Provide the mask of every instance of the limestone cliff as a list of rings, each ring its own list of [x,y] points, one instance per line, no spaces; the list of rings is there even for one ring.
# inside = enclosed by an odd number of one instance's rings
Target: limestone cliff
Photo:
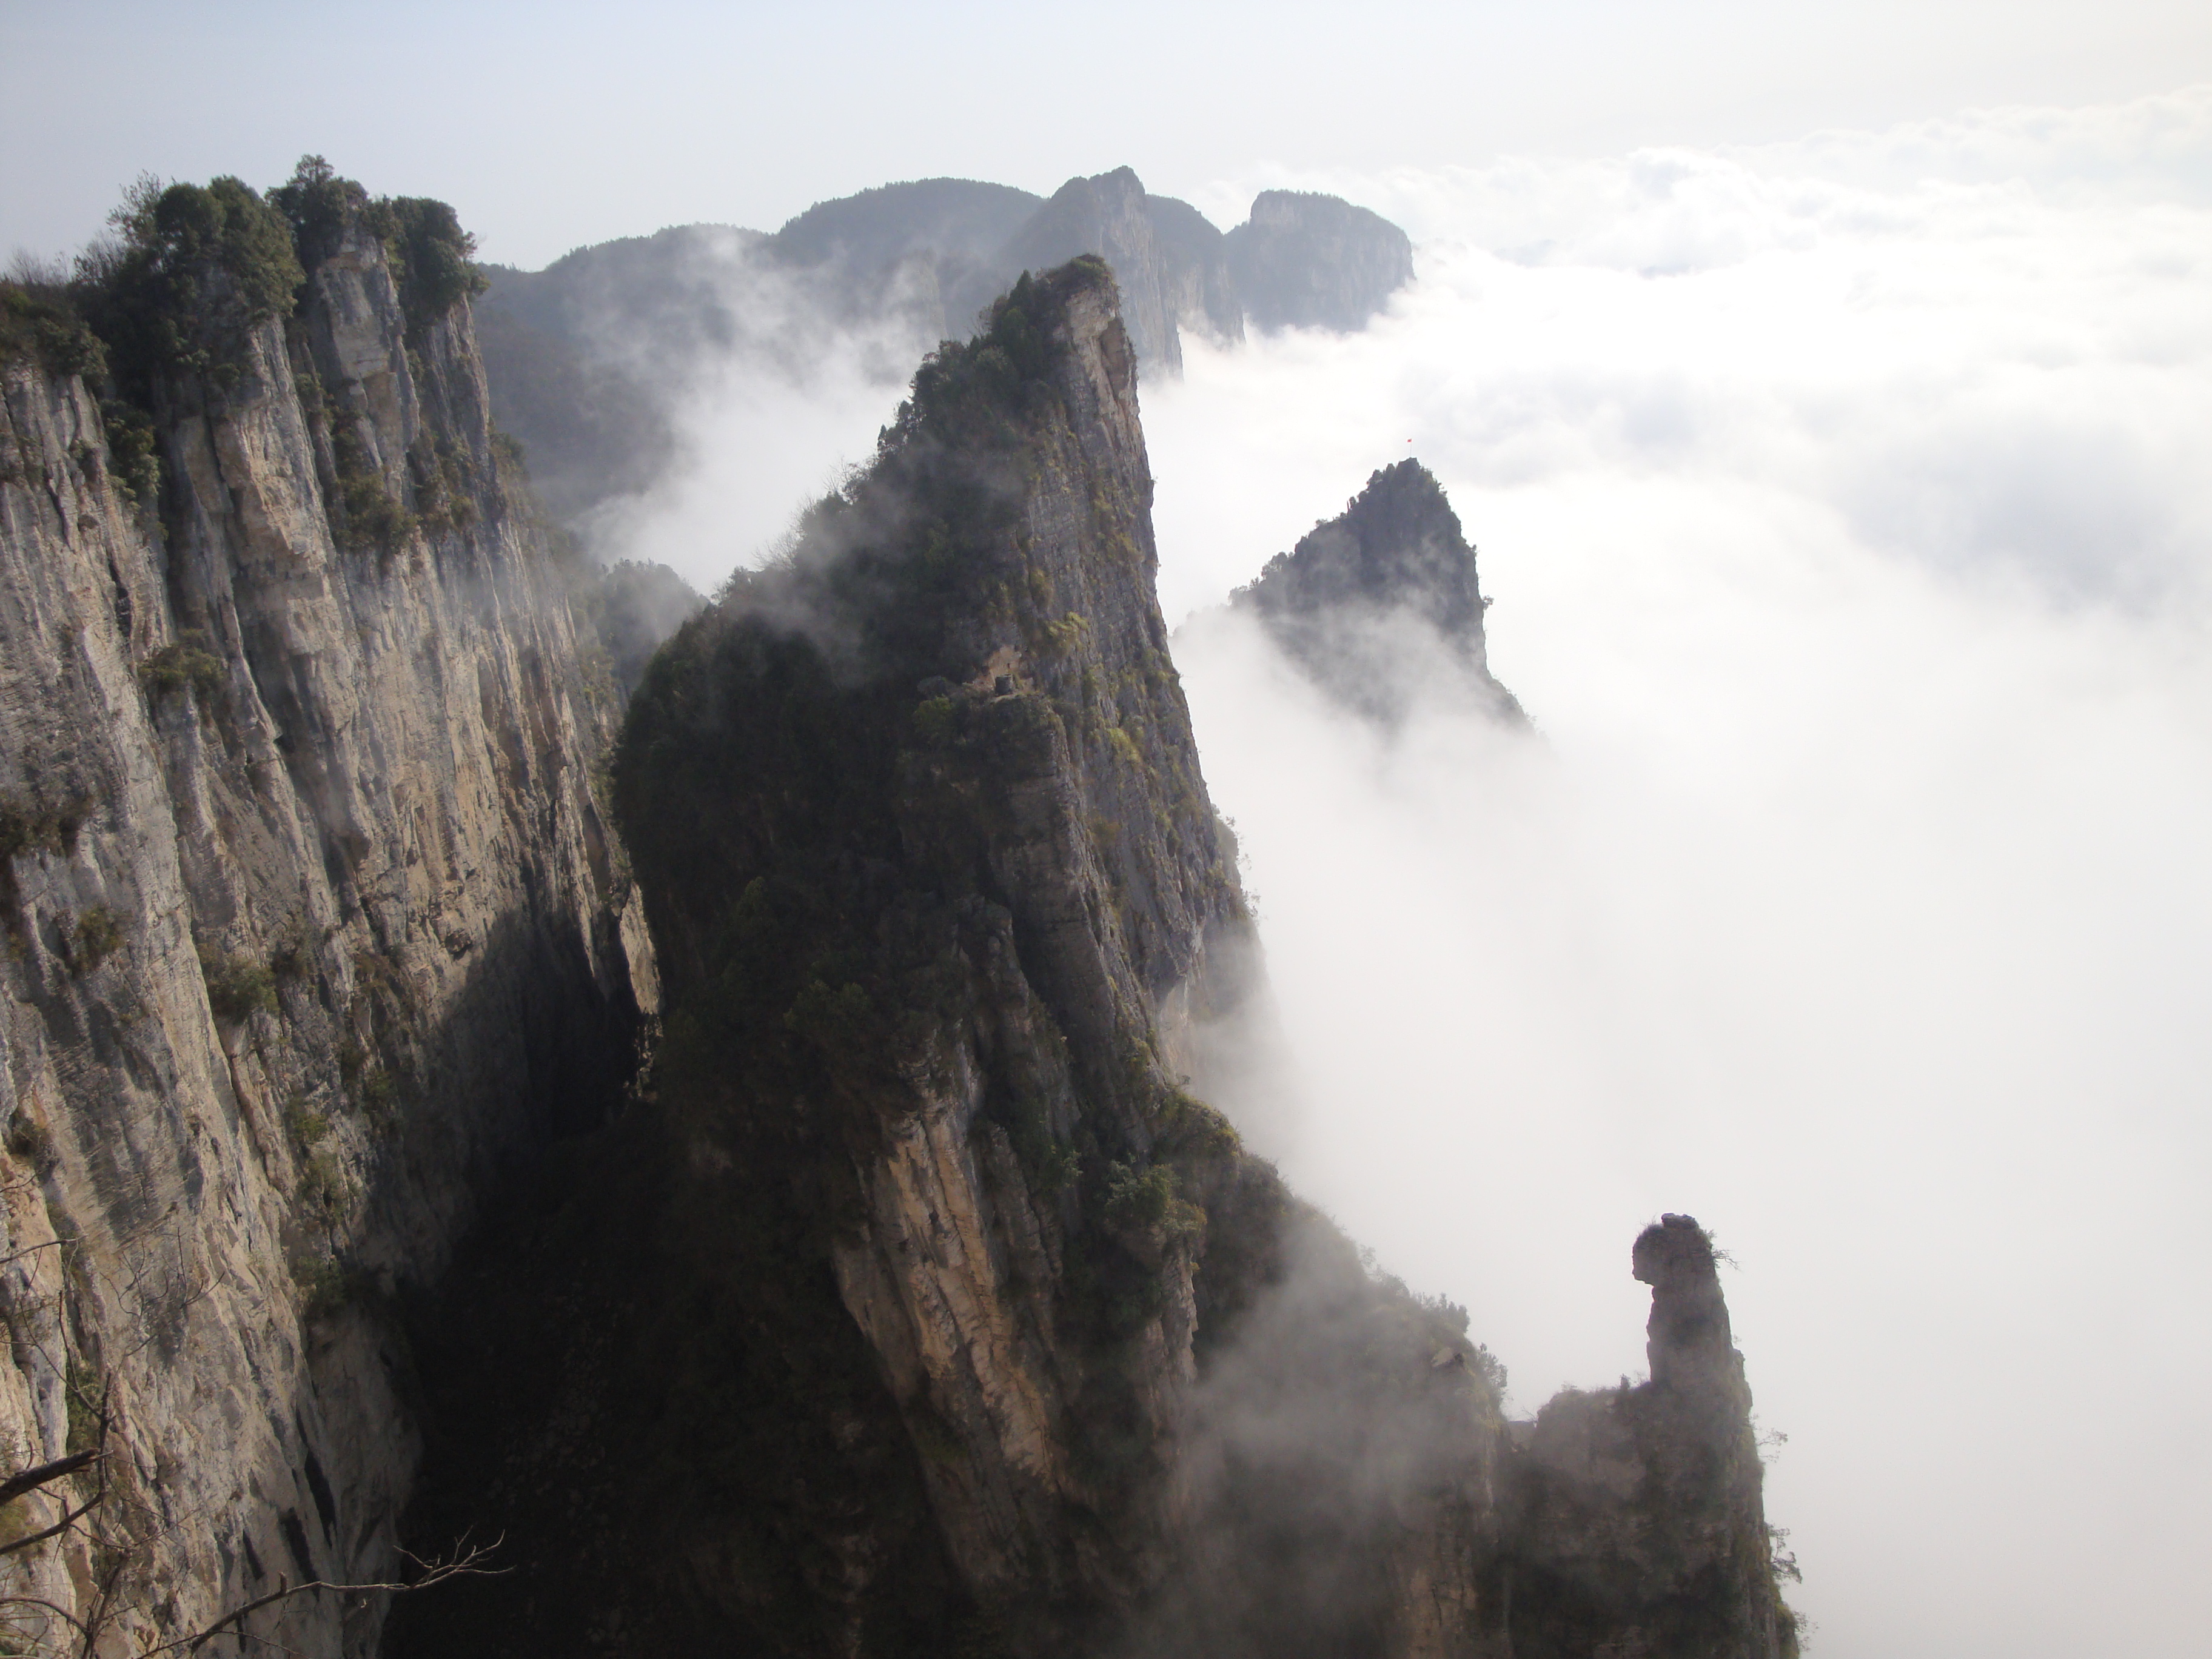
[[[1504,1659],[1570,1617],[1559,1559],[1574,1540],[1685,1535],[1712,1515],[1761,1540],[1755,1465],[1677,1466],[1633,1516],[1590,1499],[1582,1534],[1543,1521],[1546,1491],[1499,1412],[1503,1374],[1455,1310],[1381,1277],[1242,1146],[1185,1072],[1197,1025],[1258,993],[1232,841],[1209,805],[1154,592],[1150,474],[1136,408],[1134,356],[1105,264],[1082,258],[1003,295],[977,339],[932,357],[866,474],[812,509],[787,560],[741,580],[658,654],[626,717],[617,793],[667,988],[665,1046],[636,1109],[567,1150],[465,1259],[426,1336],[434,1431],[428,1489],[410,1524],[426,1543],[470,1524],[506,1535],[508,1573],[402,1607],[387,1650],[396,1656],[536,1654],[563,1648],[779,1655],[1400,1655]],[[1747,1401],[1717,1358],[1674,1368],[1662,1388],[1719,1437],[1747,1435]],[[1762,1557],[1727,1583],[1769,1599],[1715,1615],[1764,1659],[1779,1651]]]
[[[386,1579],[417,1450],[399,1300],[441,1267],[487,1174],[592,1115],[622,1080],[653,970],[621,852],[592,791],[605,733],[559,579],[490,423],[457,250],[429,204],[382,204],[304,168],[290,223],[234,179],[138,199],[129,235],[87,279],[98,338],[57,301],[13,289],[0,390],[0,1121],[6,1125],[0,1442],[14,1468],[97,1447],[99,1461],[0,1510],[9,1541],[93,1501],[74,1529],[0,1557],[0,1621],[9,1651],[124,1653],[183,1637],[284,1581]],[[385,1598],[313,1594],[256,1613],[251,1635],[318,1656],[373,1652]]]
[[[1255,580],[1231,594],[1231,608],[1255,617],[1285,653],[1336,700],[1379,720],[1394,721],[1424,697],[1455,696],[1518,721],[1520,707],[1489,671],[1484,617],[1488,604],[1480,589],[1475,554],[1436,478],[1410,458],[1376,471],[1340,517],[1317,524],[1291,551],[1273,557]]]

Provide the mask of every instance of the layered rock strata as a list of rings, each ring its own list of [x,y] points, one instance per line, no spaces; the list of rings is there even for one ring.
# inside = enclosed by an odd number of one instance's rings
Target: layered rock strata
[[[88,1515],[53,1540],[0,1556],[0,1623],[13,1651],[121,1653],[182,1638],[286,1582],[385,1580],[417,1449],[398,1298],[440,1269],[485,1176],[593,1115],[622,1080],[653,985],[650,951],[616,839],[592,789],[607,736],[557,574],[494,434],[465,301],[408,315],[384,240],[362,225],[354,216],[324,226],[296,299],[257,313],[223,257],[174,258],[170,291],[198,301],[155,318],[169,343],[135,416],[95,395],[99,349],[79,331],[67,366],[20,350],[0,367],[0,1123],[6,1125],[0,1433],[15,1468],[96,1448],[98,1462],[0,1510],[11,1541],[91,1501]],[[256,1613],[249,1636],[313,1655],[373,1652],[385,1598],[307,1594]],[[228,180],[235,229],[283,238],[283,222]],[[111,431],[145,434],[158,469],[110,448]],[[165,226],[205,212],[209,194],[184,187]]]

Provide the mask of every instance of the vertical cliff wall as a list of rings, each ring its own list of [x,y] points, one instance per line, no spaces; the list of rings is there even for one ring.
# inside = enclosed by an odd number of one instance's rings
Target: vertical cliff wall
[[[6,1124],[0,1438],[16,1468],[97,1444],[100,1462],[0,1510],[10,1540],[97,1497],[81,1527],[0,1559],[0,1619],[17,1651],[76,1650],[70,1621],[99,1627],[100,1653],[173,1639],[285,1580],[373,1581],[393,1572],[393,1526],[416,1455],[397,1300],[441,1266],[484,1178],[618,1088],[653,974],[621,853],[592,792],[605,736],[559,581],[492,430],[465,299],[437,299],[418,257],[395,279],[402,233],[365,224],[359,192],[324,192],[322,216],[301,228],[306,265],[256,298],[238,248],[288,234],[283,222],[232,180],[144,203],[135,276],[153,295],[102,350],[64,318],[0,362],[0,1121]],[[384,1598],[312,1594],[256,1613],[253,1635],[316,1655],[372,1650]],[[100,405],[101,379],[141,404]]]
[[[744,578],[659,653],[629,708],[617,793],[667,987],[665,1036],[649,1100],[568,1152],[457,1276],[439,1327],[430,1489],[410,1523],[426,1542],[469,1524],[507,1535],[510,1572],[401,1609],[388,1650],[400,1656],[533,1654],[561,1648],[803,1655],[1381,1655],[1507,1659],[1546,1593],[1521,1594],[1569,1535],[1521,1529],[1541,1506],[1499,1407],[1503,1374],[1455,1310],[1378,1276],[1198,1098],[1184,1073],[1196,1027],[1260,994],[1232,842],[1208,802],[1159,612],[1133,352],[1103,263],[1083,258],[1003,295],[978,339],[931,359],[865,476],[811,511],[787,560]],[[1714,1489],[1701,1465],[1648,1499],[1660,1534],[1699,1504],[1759,1537],[1755,1460]],[[1747,1396],[1725,1395],[1712,1421],[1747,1435]]]

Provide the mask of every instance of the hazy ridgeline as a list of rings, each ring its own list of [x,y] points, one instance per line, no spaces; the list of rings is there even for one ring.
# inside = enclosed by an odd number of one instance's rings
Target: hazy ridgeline
[[[1186,203],[1152,195],[1128,168],[1069,182],[1048,199],[1003,185],[950,178],[890,185],[813,206],[773,234],[697,224],[577,250],[538,272],[491,267],[482,331],[497,416],[531,454],[533,481],[551,512],[607,559],[634,556],[679,564],[698,581],[701,567],[756,557],[800,502],[833,483],[836,467],[863,456],[924,352],[973,332],[979,313],[1019,276],[1090,251],[1105,257],[1119,276],[1133,344],[1147,376],[1179,373],[1183,335],[1227,344],[1285,326],[1358,330],[1413,276],[1406,234],[1373,213],[1325,194],[1261,191],[1247,222],[1224,234]]]
[[[2193,1496],[2212,1474],[2176,1423],[2212,1337],[2189,1276],[2206,1147],[2211,501],[2190,435],[2212,422],[2212,98],[1979,118],[1717,154],[1299,180],[1383,209],[1420,239],[1318,196],[1255,201],[1226,238],[1124,173],[1076,180],[1050,200],[933,180],[824,204],[772,236],[698,226],[495,273],[480,330],[556,516],[622,568],[563,588],[553,681],[580,709],[635,691],[654,647],[734,567],[654,707],[675,730],[688,685],[750,688],[726,706],[793,740],[733,771],[755,781],[705,797],[671,790],[638,822],[674,838],[656,857],[684,985],[726,989],[761,939],[804,937],[720,1017],[742,1042],[704,1060],[695,1033],[669,1133],[639,1118],[518,1191],[513,1234],[471,1256],[448,1308],[493,1311],[412,1328],[436,1366],[435,1474],[411,1536],[478,1515],[493,1495],[524,1519],[515,1546],[560,1595],[520,1620],[461,1590],[499,1635],[567,1628],[559,1596],[701,1630],[815,1631],[821,1607],[890,1649],[1014,1647],[1135,1604],[1134,1651],[1429,1651],[1402,1610],[1443,1584],[1450,1606],[1493,1607],[1503,1580],[1434,1565],[1484,1562],[1540,1594],[1510,1630],[1516,1657],[1581,1655],[1626,1620],[1683,1653],[1717,1651],[1694,1627],[1654,1636],[1634,1576],[1592,1565],[1637,1558],[1633,1488],[1758,1492],[1807,1565],[1819,1650],[1847,1655],[2050,1655],[2177,1649],[2194,1638],[2183,1587],[2210,1540]],[[927,1357],[854,1330],[853,1266],[811,1229],[859,1201],[823,1146],[882,1150],[858,1092],[823,1052],[914,1037],[879,988],[927,935],[972,970],[962,1029],[1121,1137],[1083,1144],[982,1089],[978,1214],[1014,1214],[1009,1193],[1098,1249],[1103,1283],[1045,1246],[1006,1282],[1022,1319],[1066,1324],[1095,1382],[1100,1354],[1168,1317],[1176,1273],[1250,1291],[1200,1344],[1174,1499],[1198,1541],[1173,1571],[1154,1532],[1142,1389],[1077,1402],[1054,1424],[1054,1504],[1144,1516],[1100,1540],[1062,1526],[1044,1615],[978,1594],[977,1539],[945,1521],[996,1410],[955,1409]],[[829,623],[876,612],[880,572],[828,528],[921,356],[1056,240],[1104,249],[1144,295],[1128,308],[1157,477],[1163,636],[1127,684],[1073,623],[1089,601],[1038,610],[1008,566],[1023,647],[1055,667],[965,659],[894,684]],[[1268,974],[1237,1020],[1164,1003],[1161,1077],[1202,1083],[1320,1216],[1201,1130],[1012,1032],[1055,994],[1021,930],[1002,935],[992,880],[941,938],[822,915],[875,915],[885,871],[943,875],[921,847],[994,835],[1012,781],[1152,779],[1068,833],[1125,905],[1127,860],[1191,830],[1185,853],[1243,884],[1254,928],[1209,942],[1229,981]],[[866,828],[828,913],[702,896],[680,841],[700,828],[822,811]],[[325,443],[330,536],[363,558],[345,579],[362,595],[466,540],[434,447],[371,491],[342,444]],[[1644,1348],[1621,1246],[1663,1209],[1694,1208],[1729,1248],[1721,1259],[1768,1436],[1663,1404],[1693,1374],[1741,1409],[1703,1235]],[[459,242],[420,200],[377,231],[390,267],[393,363],[457,298],[436,286]],[[185,442],[157,409],[98,406],[79,438],[84,491]],[[375,1352],[376,1296],[303,1279],[300,1331],[343,1330],[318,1353]],[[313,1113],[279,1112],[273,1213],[314,1203]],[[1072,771],[1026,776],[1017,714],[1033,702],[1092,746]],[[612,779],[582,743],[501,751],[599,790]],[[786,1139],[727,1115],[735,1096],[785,1100],[808,1126]],[[930,562],[979,522],[916,520],[889,538]],[[58,818],[12,849],[64,894]],[[609,1516],[655,1544],[649,1571],[595,1552]],[[69,348],[35,308],[10,312],[10,349]],[[1188,694],[1188,777],[1152,745]],[[404,1022],[397,980],[341,1010]],[[612,906],[633,872],[574,860]],[[1654,1511],[1733,1538],[1726,1507]],[[623,1419],[635,1443],[610,1451],[577,1425]],[[1741,1572],[1689,1601],[1744,1612]],[[1730,1543],[1771,1589],[1764,1535]],[[196,658],[142,665],[150,697]]]

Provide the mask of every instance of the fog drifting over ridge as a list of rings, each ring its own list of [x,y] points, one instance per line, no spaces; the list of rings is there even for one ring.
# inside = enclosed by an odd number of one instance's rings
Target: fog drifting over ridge
[[[1260,184],[1328,188],[1401,220],[1420,239],[1419,283],[1362,336],[1285,335],[1220,353],[1186,341],[1187,378],[1144,388],[1169,621],[1204,612],[1393,460],[1413,453],[1439,475],[1481,556],[1493,666],[1542,733],[1528,741],[1432,704],[1391,744],[1325,706],[1246,629],[1198,614],[1176,642],[1214,799],[1238,823],[1308,1105],[1304,1122],[1251,1124],[1295,1182],[1418,1289],[1463,1301],[1530,1412],[1562,1382],[1598,1384],[1641,1369],[1645,1292],[1627,1276],[1629,1241],[1662,1208],[1696,1213],[1742,1263],[1726,1283],[1764,1424],[1791,1437],[1770,1472],[1769,1516],[1793,1531],[1818,1653],[1835,1659],[2028,1658],[2190,1650],[2212,1458],[2185,1426],[2212,1349],[2205,1294],[2212,891],[2212,92],[2106,109],[1985,112],[1743,152],[1234,180],[1199,204],[1233,220]],[[689,433],[699,464],[620,529],[708,587],[871,446],[898,399],[877,340],[825,349],[802,386],[744,373],[709,378]]]
[[[1726,1282],[1764,1423],[1792,1437],[1769,1474],[1769,1516],[1794,1531],[1819,1653],[1855,1658],[2180,1651],[2199,1638],[2191,1584],[2212,1538],[2200,1504],[2212,1459],[2185,1426],[2212,1343],[2203,1291],[2212,969],[2212,483],[2200,460],[2212,413],[2212,102],[2199,92],[2108,111],[2015,112],[1729,156],[1687,152],[1319,183],[1407,219],[1424,238],[1419,284],[1367,334],[1187,349],[1187,380],[1146,390],[1169,617],[1204,608],[1348,497],[1374,467],[1412,453],[1438,473],[1481,554],[1493,666],[1541,729],[1533,742],[1432,706],[1393,744],[1323,706],[1245,626],[1200,614],[1176,642],[1213,794],[1243,833],[1275,982],[1312,1104],[1281,1150],[1285,1172],[1417,1287],[1462,1299],[1531,1411],[1558,1385],[1640,1370],[1643,1292],[1626,1275],[1627,1241],[1661,1207],[1695,1212],[1743,1264]]]

